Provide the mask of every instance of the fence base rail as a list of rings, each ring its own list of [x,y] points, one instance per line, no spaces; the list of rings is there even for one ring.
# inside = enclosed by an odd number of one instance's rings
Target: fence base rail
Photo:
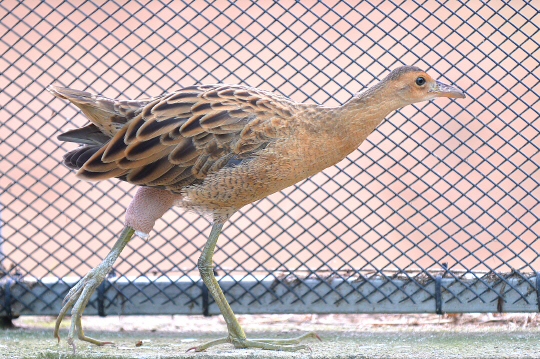
[[[404,279],[383,277],[357,278],[303,279],[284,277],[250,275],[241,277],[231,276],[218,277],[220,285],[227,294],[233,310],[238,314],[317,313],[451,313],[478,312],[537,312],[539,307],[536,275],[507,277],[500,275],[456,279],[438,276],[421,281],[412,278]],[[85,315],[168,315],[175,314],[198,315],[219,315],[219,309],[205,289],[200,277],[131,277],[107,278],[93,294],[85,311]],[[64,295],[81,279],[76,277],[65,278],[19,279],[9,281],[9,288],[4,288],[8,281],[2,280],[0,292],[0,316],[37,315],[57,315],[61,308]]]

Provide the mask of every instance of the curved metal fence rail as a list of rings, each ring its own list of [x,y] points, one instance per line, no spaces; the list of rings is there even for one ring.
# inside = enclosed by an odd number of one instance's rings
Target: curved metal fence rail
[[[538,3],[526,1],[494,2],[466,1],[404,1],[316,2],[86,1],[77,6],[67,1],[6,1],[0,1],[0,191],[1,217],[0,258],[0,316],[56,314],[67,291],[108,253],[111,243],[122,227],[123,213],[134,192],[133,186],[114,180],[95,183],[81,182],[60,163],[62,154],[72,147],[55,139],[59,133],[87,122],[75,107],[46,93],[45,88],[52,83],[121,98],[152,96],[197,83],[222,83],[244,84],[280,93],[298,100],[337,106],[385,76],[389,70],[403,64],[416,65],[466,91],[468,99],[457,101],[442,99],[407,107],[392,114],[359,149],[338,164],[298,184],[242,209],[226,227],[214,259],[222,287],[237,313],[318,312],[448,312],[539,311],[540,279],[540,79],[540,19]],[[108,279],[100,286],[86,310],[86,314],[218,313],[198,275],[196,261],[209,229],[208,220],[173,208],[158,222],[150,240],[132,239]]]

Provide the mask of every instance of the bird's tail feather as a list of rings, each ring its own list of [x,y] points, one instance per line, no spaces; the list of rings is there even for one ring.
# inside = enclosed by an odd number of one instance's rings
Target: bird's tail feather
[[[148,101],[142,100],[138,101],[126,100],[116,100],[94,94],[90,92],[70,89],[52,85],[47,88],[49,92],[57,97],[68,100],[80,108],[86,116],[102,133],[110,138],[126,123],[135,116]]]

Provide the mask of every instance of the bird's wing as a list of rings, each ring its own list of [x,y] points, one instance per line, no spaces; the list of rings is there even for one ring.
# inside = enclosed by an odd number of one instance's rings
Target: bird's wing
[[[135,116],[124,124],[108,142],[102,145],[96,144],[88,144],[66,154],[64,161],[69,168],[80,168],[76,176],[88,180],[99,180],[113,177],[117,177],[133,184],[166,188],[174,192],[180,192],[182,187],[203,179],[210,173],[254,155],[278,137],[279,128],[292,116],[296,104],[288,99],[271,93],[242,86],[220,85],[201,85],[186,88],[155,99],[133,112]]]

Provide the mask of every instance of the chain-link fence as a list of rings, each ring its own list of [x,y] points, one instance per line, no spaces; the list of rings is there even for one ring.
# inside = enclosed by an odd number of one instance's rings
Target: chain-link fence
[[[61,155],[73,146],[56,140],[57,134],[88,122],[76,108],[44,91],[51,83],[125,99],[152,96],[197,83],[245,84],[280,93],[301,102],[315,102],[331,106],[343,104],[356,92],[377,82],[399,64],[418,65],[433,76],[464,90],[469,98],[457,101],[442,99],[406,107],[392,114],[354,153],[334,167],[243,209],[226,226],[214,258],[219,281],[236,313],[308,312],[389,312],[540,311],[540,220],[540,83],[540,40],[538,3],[525,1],[495,2],[464,1],[258,2],[92,1],[4,1],[0,1],[0,193],[1,213],[0,262],[0,315],[56,314],[68,289],[103,259],[121,229],[124,211],[134,192],[134,186],[114,180],[91,183],[79,181],[61,163]],[[198,276],[196,263],[210,226],[206,219],[171,208],[158,223],[149,241],[134,237],[87,307],[86,314],[219,313]]]

